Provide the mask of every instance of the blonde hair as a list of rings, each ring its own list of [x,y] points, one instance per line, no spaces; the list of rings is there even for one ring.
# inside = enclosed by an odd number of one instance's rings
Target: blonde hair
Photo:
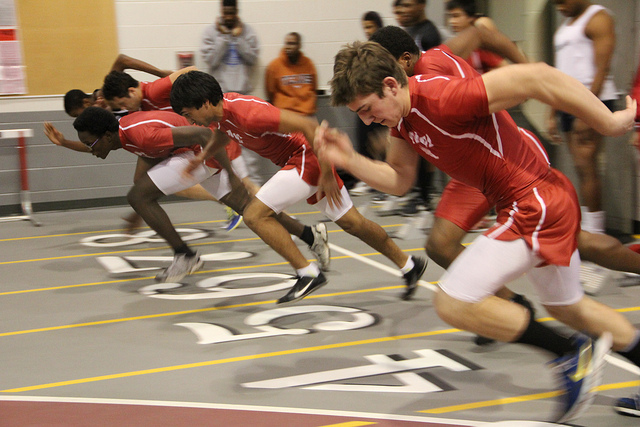
[[[407,84],[407,76],[395,58],[384,48],[380,44],[373,42],[354,42],[341,49],[335,57],[334,66],[334,75],[330,82],[331,90],[331,101],[334,106],[346,105],[359,96],[366,96],[374,93],[383,98],[383,80],[387,77],[394,77],[402,87]]]

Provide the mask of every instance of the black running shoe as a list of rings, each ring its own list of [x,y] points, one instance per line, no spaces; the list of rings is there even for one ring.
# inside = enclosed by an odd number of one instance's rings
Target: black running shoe
[[[427,266],[428,260],[424,259],[424,258],[412,256],[414,263],[414,267],[407,273],[403,275],[405,281],[406,287],[404,294],[402,296],[402,300],[410,300],[415,293],[418,285],[418,281],[421,277],[425,271]]]
[[[328,282],[324,275],[323,275],[321,271],[317,277],[305,276],[299,277],[294,285],[286,295],[277,300],[277,304],[290,303],[301,299],[323,286]]]

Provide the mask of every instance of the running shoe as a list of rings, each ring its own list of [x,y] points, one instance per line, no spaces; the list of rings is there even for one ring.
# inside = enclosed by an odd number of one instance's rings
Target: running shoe
[[[232,231],[238,227],[242,222],[242,216],[229,207],[226,207],[227,214],[228,220],[224,227],[223,228],[228,232]]]
[[[324,271],[328,271],[331,259],[330,250],[328,243],[328,232],[324,223],[319,223],[311,227],[314,237],[314,243],[309,247],[317,259],[320,270]]]
[[[418,285],[418,281],[424,273],[428,264],[428,260],[423,258],[419,257],[412,256],[414,267],[410,271],[403,275],[405,281],[406,287],[404,294],[402,296],[402,300],[410,300],[415,293]]]
[[[631,397],[627,398],[621,398],[616,401],[614,408],[616,412],[622,415],[636,417],[640,417],[640,394],[636,394]]]
[[[306,276],[298,277],[298,279],[294,285],[286,295],[277,300],[277,304],[289,303],[297,301],[305,297],[323,286],[328,282],[321,271],[317,277]]]
[[[161,282],[176,282],[182,279],[188,275],[198,270],[203,266],[203,262],[197,252],[194,256],[187,256],[187,254],[176,254],[170,266],[162,272],[156,276],[156,281]]]
[[[578,337],[576,341],[577,347],[575,353],[559,358],[552,362],[559,380],[560,386],[565,392],[562,396],[560,414],[556,423],[564,423],[578,418],[589,408],[595,398],[597,389],[601,385],[604,362],[604,358],[611,348],[612,334],[606,331],[596,342],[585,336]]]
[[[369,186],[365,183],[361,181],[357,183],[356,183],[354,187],[348,191],[351,196],[360,196],[365,195],[372,191],[371,187]]]

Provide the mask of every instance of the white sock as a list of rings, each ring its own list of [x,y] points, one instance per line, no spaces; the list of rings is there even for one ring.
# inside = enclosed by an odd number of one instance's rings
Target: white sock
[[[318,267],[315,263],[310,263],[309,265],[301,269],[297,269],[296,272],[299,277],[307,276],[314,277],[318,277],[320,273],[320,271]]]
[[[604,211],[599,211],[593,212],[585,211],[582,213],[583,217],[581,224],[581,228],[586,231],[592,233],[601,234],[605,234],[605,223],[606,217]]]
[[[411,256],[410,256],[407,261],[404,267],[401,268],[401,271],[403,275],[409,272],[415,265],[413,260]]]

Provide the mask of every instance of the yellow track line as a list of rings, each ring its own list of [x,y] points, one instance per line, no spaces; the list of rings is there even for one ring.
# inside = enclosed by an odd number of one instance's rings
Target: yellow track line
[[[122,378],[151,374],[218,365],[281,356],[306,353],[316,351],[335,349],[371,344],[381,343],[416,338],[422,338],[461,331],[457,329],[447,329],[445,330],[424,332],[354,341],[286,350],[214,360],[135,371],[78,379],[10,389],[0,390],[3,393],[14,393],[52,388],[70,385],[87,383]]]
[[[104,256],[117,254],[143,252],[150,251],[169,249],[169,246],[157,246],[159,247],[135,249],[126,249],[114,251],[97,253],[72,255],[46,258],[22,260],[0,262],[0,265],[18,264],[22,263],[48,261],[66,259],[82,258],[100,256]],[[256,236],[256,237],[237,239],[232,239],[210,242],[189,242],[189,246],[203,246],[216,245],[226,243],[234,243],[260,240],[260,238]],[[383,225],[382,228],[397,227],[402,226],[402,224]],[[76,234],[107,233],[109,229],[97,232],[79,233],[73,233]],[[330,233],[345,232],[341,229],[328,231]],[[52,237],[61,236],[65,236],[63,235],[52,235]],[[39,236],[43,238],[48,236]],[[8,241],[13,239],[4,239]]]
[[[88,234],[109,233],[126,231],[126,229],[113,229],[111,230],[90,231],[71,233],[36,236],[11,238],[1,239],[0,238],[0,242],[17,241],[34,239],[38,239],[58,237],[64,237],[82,235]],[[209,224],[216,223],[225,222],[228,220],[211,220],[207,221],[189,222],[174,224],[175,227],[191,225]],[[314,211],[310,212],[306,212],[291,214],[296,216],[316,214],[320,214],[320,211]],[[149,227],[142,227],[138,230],[149,229]]]
[[[117,323],[131,321],[183,315],[228,309],[240,308],[270,304],[275,304],[276,300],[267,300],[254,302],[212,307],[171,312],[137,316],[82,323],[55,326],[25,330],[0,333],[0,337],[20,335],[41,332],[45,332],[83,327]],[[384,287],[330,293],[310,295],[304,299],[312,299],[359,294],[364,293],[385,291],[404,288],[404,284]]]
[[[126,283],[127,282],[153,279],[155,276],[145,276],[147,277],[120,279],[116,280],[70,285],[64,285],[52,287],[12,291],[0,292],[0,296],[21,294],[28,293],[46,291],[65,289],[75,288],[87,286],[94,286],[108,284]],[[289,264],[285,261],[274,263],[257,265],[233,267],[210,270],[201,270],[191,275],[206,274],[220,272],[257,268],[279,266],[287,265]],[[330,258],[333,260],[346,259],[352,257],[344,255],[346,256],[334,256]],[[406,249],[402,252],[410,252],[423,250],[423,248],[415,248],[411,249]],[[375,253],[362,254],[359,256],[371,256],[382,255],[376,251]],[[225,241],[221,242],[205,243],[208,244],[216,244],[227,243],[231,241]],[[107,255],[119,252],[109,252],[111,253],[95,254],[95,256],[100,255]],[[143,249],[147,251],[152,249]],[[313,259],[308,261],[314,261]]]
[[[441,414],[459,411],[476,409],[509,404],[526,402],[550,398],[558,396],[562,394],[560,391],[551,391],[553,392],[548,392],[511,397],[471,403],[465,404],[455,405],[444,407],[418,411],[418,412],[432,414]],[[596,388],[597,391],[606,391],[610,390],[634,387],[640,386],[640,381],[627,381],[629,382],[624,382],[602,385]]]

